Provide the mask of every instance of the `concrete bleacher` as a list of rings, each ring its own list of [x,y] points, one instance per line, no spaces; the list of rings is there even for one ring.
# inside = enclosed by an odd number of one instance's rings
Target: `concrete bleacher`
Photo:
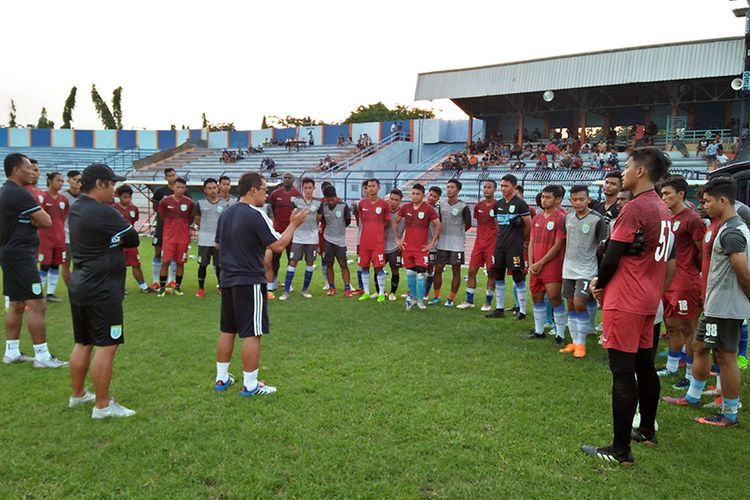
[[[287,170],[298,176],[306,172],[312,172],[321,159],[329,155],[336,161],[340,161],[354,153],[354,147],[340,147],[333,145],[322,146],[311,146],[290,151],[282,146],[266,147],[263,152],[249,154],[244,151],[244,159],[230,163],[221,162],[222,149],[203,150],[203,153],[194,153],[195,158],[175,158],[173,163],[160,162],[152,167],[145,169],[131,171],[128,175],[129,181],[134,182],[160,181],[163,177],[163,169],[167,167],[175,168],[179,176],[184,178],[190,183],[199,183],[208,177],[217,178],[222,175],[227,175],[235,182],[241,174],[250,171],[260,171],[262,159],[271,158],[276,162],[276,172],[280,175]],[[268,171],[263,173],[268,176]]]

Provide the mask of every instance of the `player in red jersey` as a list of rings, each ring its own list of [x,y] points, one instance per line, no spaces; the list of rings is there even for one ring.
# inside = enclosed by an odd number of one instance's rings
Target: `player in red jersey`
[[[466,301],[458,305],[457,309],[468,309],[474,307],[474,296],[477,285],[477,273],[481,267],[485,267],[487,275],[487,284],[485,302],[481,309],[486,312],[492,309],[491,304],[494,293],[495,282],[493,266],[494,262],[493,257],[498,228],[494,212],[495,196],[497,185],[496,181],[489,179],[483,182],[483,194],[484,198],[476,203],[473,210],[473,216],[477,223],[475,240],[470,259],[468,278],[466,288]]]
[[[385,244],[384,229],[391,221],[389,204],[379,197],[380,184],[379,179],[368,179],[366,190],[366,198],[358,202],[358,218],[361,229],[360,242],[358,252],[358,265],[362,272],[363,293],[358,300],[363,301],[370,298],[370,280],[369,267],[372,262],[378,285],[378,302],[385,303]]]
[[[117,188],[115,192],[117,197],[113,205],[128,223],[134,227],[139,218],[139,211],[137,206],[132,203],[133,190],[129,185],[123,184]],[[137,282],[141,293],[156,293],[153,289],[149,288],[145,280],[142,272],[138,247],[124,247],[126,266],[132,268],[133,276]]]
[[[686,345],[686,376],[676,384],[680,388],[687,388],[692,375],[693,352],[692,347],[692,338],[696,328],[701,306],[700,270],[702,241],[706,231],[706,227],[698,214],[686,206],[685,202],[688,186],[683,176],[671,176],[661,182],[661,194],[663,200],[672,213],[672,229],[675,239],[677,274],[663,298],[665,323],[669,337],[669,345],[667,363],[665,367],[657,371],[658,376],[676,376],[682,355],[682,346]]]
[[[607,349],[613,381],[612,388],[613,441],[610,446],[602,447],[586,445],[581,448],[583,452],[598,459],[632,465],[634,459],[630,449],[631,433],[638,442],[656,443],[655,420],[659,397],[660,387],[654,364],[654,319],[662,297],[671,240],[671,214],[654,189],[654,184],[667,174],[670,161],[661,150],[653,147],[634,148],[623,172],[623,189],[631,191],[635,198],[625,205],[615,221],[609,244],[599,267],[598,277],[591,281],[591,292],[603,303],[603,346]],[[639,255],[627,255],[628,246],[635,241],[637,233],[643,234],[643,252]],[[640,426],[633,430],[632,425],[637,405],[640,409]]]
[[[302,197],[302,193],[294,187],[295,176],[290,172],[285,172],[282,176],[282,185],[276,188],[269,196],[269,202],[271,206],[273,214],[273,222],[274,230],[282,234],[289,224],[290,218],[292,211],[292,199]],[[268,285],[268,299],[275,298],[273,291],[278,288],[278,276],[280,265],[281,252],[277,253],[273,253],[272,262],[273,281]],[[286,249],[287,260],[291,250],[291,242]]]
[[[50,216],[52,220],[51,228],[39,229],[40,243],[38,253],[38,258],[40,265],[40,275],[42,286],[47,283],[46,296],[47,302],[62,302],[55,294],[56,289],[59,278],[59,268],[65,259],[65,222],[70,206],[67,198],[60,193],[63,186],[63,175],[57,171],[47,175],[47,190],[43,195],[42,207]]]
[[[411,202],[402,206],[391,221],[392,230],[398,246],[402,251],[402,262],[407,271],[407,284],[410,294],[406,299],[406,309],[410,310],[412,305],[414,299],[419,309],[426,309],[423,299],[425,292],[425,273],[429,265],[429,252],[434,248],[441,231],[441,224],[436,211],[430,204],[424,202],[425,189],[423,185],[415,183],[411,191]],[[398,234],[398,225],[403,218],[405,222],[403,240]],[[431,225],[433,229],[432,239],[428,240]]]
[[[544,300],[546,294],[553,311],[557,314],[555,319],[556,331],[556,344],[563,345],[566,323],[561,293],[562,287],[562,273],[565,250],[565,213],[559,208],[563,195],[562,187],[555,185],[548,185],[541,191],[541,206],[543,210],[533,218],[528,252],[530,277],[530,288],[533,302],[534,326],[528,337],[544,339],[544,326],[546,314],[546,306]]]
[[[32,183],[23,187],[31,194],[40,205],[42,205],[44,201],[44,197],[45,191],[39,188],[38,187],[38,182],[40,175],[40,171],[37,160],[33,159],[29,159],[30,163],[31,163],[33,172]]]
[[[194,219],[194,202],[185,195],[186,189],[186,180],[177,177],[174,184],[174,193],[162,199],[159,204],[158,212],[164,224],[160,276],[160,288],[158,297],[163,297],[166,292],[167,275],[170,261],[174,260],[176,264],[175,280],[176,284],[173,292],[177,295],[182,295],[181,286],[190,238],[190,227]]]

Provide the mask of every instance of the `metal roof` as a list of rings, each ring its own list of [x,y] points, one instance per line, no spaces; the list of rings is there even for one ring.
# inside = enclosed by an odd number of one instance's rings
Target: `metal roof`
[[[739,76],[743,69],[744,38],[737,37],[612,50],[555,57],[480,67],[422,73],[418,75],[415,100],[452,99],[525,93],[549,90],[583,88],[650,82],[708,78],[735,75]]]

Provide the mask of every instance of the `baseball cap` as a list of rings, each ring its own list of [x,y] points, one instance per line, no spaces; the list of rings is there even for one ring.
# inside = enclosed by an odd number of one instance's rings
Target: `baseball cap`
[[[119,182],[123,181],[127,178],[115,174],[111,168],[105,164],[101,163],[94,163],[85,168],[81,175],[81,180],[83,184],[91,184],[98,180],[107,180]]]

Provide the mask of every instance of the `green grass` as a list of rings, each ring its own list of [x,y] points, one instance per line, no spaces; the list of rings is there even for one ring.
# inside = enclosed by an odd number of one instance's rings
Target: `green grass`
[[[270,307],[272,334],[264,338],[260,377],[280,390],[268,398],[240,399],[238,385],[223,393],[213,392],[219,297],[211,292],[202,300],[194,298],[196,261],[187,264],[186,296],[159,298],[138,294],[130,276],[126,301],[126,342],[116,358],[112,395],[139,414],[123,421],[91,421],[89,408],[68,410],[69,376],[65,370],[36,370],[29,366],[1,366],[0,410],[0,490],[2,497],[140,497],[153,498],[334,497],[407,498],[524,497],[689,497],[698,498],[739,496],[747,485],[749,431],[747,425],[736,429],[707,428],[691,422],[695,410],[660,406],[660,446],[653,450],[634,445],[635,468],[624,468],[595,462],[578,451],[582,443],[605,444],[610,441],[610,379],[604,351],[590,338],[588,358],[580,361],[558,353],[552,341],[528,341],[522,338],[532,321],[486,320],[478,309],[461,311],[438,307],[405,313],[402,303],[358,303],[341,295],[331,298],[323,296],[321,274],[317,270],[310,301],[295,295],[286,303],[274,301]],[[66,360],[73,343],[68,303],[48,307],[48,337],[52,352]],[[150,246],[143,240],[142,260],[150,270]],[[237,349],[231,371],[242,380]],[[31,351],[28,333],[22,333],[22,350]],[[739,418],[750,420],[744,408]],[[294,283],[301,288],[301,272]]]

